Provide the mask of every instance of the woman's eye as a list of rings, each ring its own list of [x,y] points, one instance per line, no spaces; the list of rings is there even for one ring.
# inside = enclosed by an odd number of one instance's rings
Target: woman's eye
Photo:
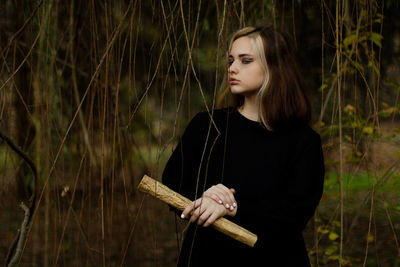
[[[243,58],[242,61],[243,64],[248,64],[252,62],[253,60],[249,58]]]
[[[228,60],[228,64],[231,65],[232,65],[233,61],[234,60]]]

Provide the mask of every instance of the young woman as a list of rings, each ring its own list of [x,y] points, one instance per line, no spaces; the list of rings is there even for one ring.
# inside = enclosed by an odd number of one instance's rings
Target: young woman
[[[309,260],[302,233],[308,221],[312,217],[322,195],[325,168],[320,137],[309,125],[311,113],[309,103],[304,93],[289,42],[284,34],[270,26],[262,27],[248,27],[241,29],[234,34],[231,40],[228,53],[228,64],[229,89],[222,95],[231,100],[228,108],[216,109],[210,114],[206,112],[199,113],[190,121],[164,170],[162,178],[163,183],[194,201],[179,215],[183,218],[190,220],[181,249],[178,266],[310,266]],[[224,216],[259,236],[254,248],[247,246],[208,227],[217,219]]]

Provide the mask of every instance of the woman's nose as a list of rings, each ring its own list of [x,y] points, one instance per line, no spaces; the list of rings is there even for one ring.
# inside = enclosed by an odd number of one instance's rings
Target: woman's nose
[[[237,67],[235,63],[235,61],[233,61],[229,67],[228,70],[229,73],[237,73]]]

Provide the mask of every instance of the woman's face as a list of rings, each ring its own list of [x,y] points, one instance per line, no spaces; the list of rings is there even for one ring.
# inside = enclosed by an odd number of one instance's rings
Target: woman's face
[[[245,36],[237,39],[233,42],[231,50],[228,56],[229,68],[228,67],[229,79],[230,87],[232,94],[239,94],[245,96],[249,96],[257,93],[263,83],[265,73],[259,58],[256,54],[251,43],[250,38]]]

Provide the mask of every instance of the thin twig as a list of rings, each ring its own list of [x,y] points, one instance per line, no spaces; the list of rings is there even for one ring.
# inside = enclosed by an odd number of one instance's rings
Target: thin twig
[[[29,156],[24,152],[4,133],[0,129],[0,138],[4,140],[9,146],[12,150],[16,152],[19,156],[23,158],[25,162],[29,165],[33,173],[33,187],[32,194],[29,200],[29,215],[27,225],[29,224],[32,218],[33,211],[35,210],[36,204],[36,197],[37,191],[36,187],[38,178],[38,174],[36,166]],[[18,248],[20,242],[24,242],[26,235],[22,236],[20,231],[15,238],[9,250],[8,254],[6,258],[5,265],[8,266],[11,260],[11,258],[14,259],[17,253],[16,249]],[[17,252],[21,254],[23,252]],[[20,255],[16,257],[19,258]]]
[[[21,202],[20,206],[24,211],[24,218],[22,224],[21,222],[21,227],[19,233],[19,237],[15,252],[12,258],[8,264],[7,267],[12,267],[16,265],[22,253],[23,249],[23,245],[26,238],[27,228],[30,221],[30,208],[27,207],[24,203],[25,202]]]

